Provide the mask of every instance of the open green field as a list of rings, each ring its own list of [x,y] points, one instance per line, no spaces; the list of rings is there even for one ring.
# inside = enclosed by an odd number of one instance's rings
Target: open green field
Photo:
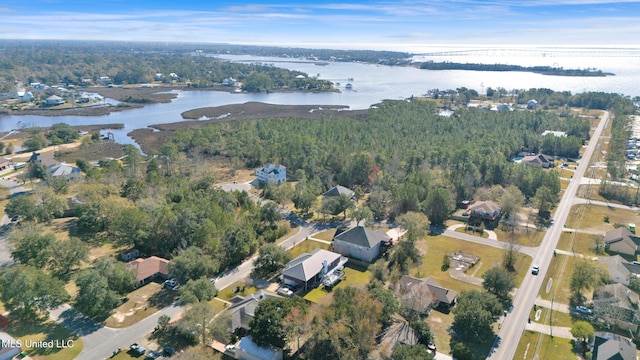
[[[554,300],[560,303],[569,304],[570,294],[570,280],[576,258],[572,256],[557,255],[552,258],[544,280],[539,293],[540,297],[546,300],[551,300],[551,296],[555,296]],[[547,294],[546,289],[549,278],[553,279],[550,290]]]
[[[607,253],[598,254],[595,250],[596,245],[595,240],[596,237],[602,238],[602,235],[588,234],[577,232],[567,233],[569,232],[563,232],[557,245],[557,249],[575,252],[575,253],[590,256],[607,256]]]
[[[66,360],[75,358],[84,348],[84,344],[82,340],[72,333],[52,321],[48,321],[44,323],[32,323],[28,321],[12,321],[5,331],[22,342],[24,351],[26,351],[28,356],[34,359],[61,360]],[[69,347],[64,348],[60,347],[52,347],[26,348],[27,342],[47,341],[53,341],[58,340],[60,345],[63,340]]]
[[[536,311],[532,308],[529,316],[532,322],[536,322],[548,325],[550,322],[549,316],[551,313],[552,318],[551,322],[553,326],[568,327],[573,326],[573,319],[570,314],[565,313],[558,311],[554,311],[550,313],[549,308],[537,307],[537,310],[541,310],[541,314],[539,320],[535,321],[535,315]]]
[[[333,239],[334,234],[335,236],[336,230],[334,229],[330,229],[314,234],[312,234],[311,237],[318,239],[328,241],[332,241]]]
[[[131,292],[127,297],[127,301],[113,311],[111,315],[105,322],[105,326],[116,328],[122,328],[130,326],[149,316],[172,303],[177,295],[175,291],[171,291],[164,289],[162,285],[154,282],[148,284]]]
[[[614,229],[614,224],[618,223],[623,224],[636,223],[638,219],[638,214],[636,211],[603,206],[589,205],[574,205],[571,209],[566,225],[568,228],[576,228],[583,230],[602,232],[603,236],[606,231]],[[604,222],[604,216],[609,216],[609,223]]]
[[[417,246],[424,255],[421,264],[416,268],[412,269],[411,275],[419,278],[432,277],[438,281],[442,286],[458,291],[477,289],[477,286],[451,278],[448,271],[443,273],[441,270],[443,255],[462,251],[466,253],[480,257],[480,263],[466,273],[471,276],[474,272],[476,277],[481,277],[488,270],[494,266],[502,264],[504,254],[504,250],[479,244],[456,239],[441,235],[436,236],[429,236],[425,239],[418,242]],[[517,286],[521,283],[529,268],[531,263],[531,258],[526,255],[517,253],[517,256],[515,277]]]
[[[314,250],[318,248],[328,250],[330,251],[331,245],[325,243],[312,240],[304,240],[293,247],[289,251],[294,259],[295,258],[300,255],[304,253],[310,253]]]
[[[576,359],[576,355],[573,351],[573,346],[571,340],[557,337],[552,338],[550,336],[525,330],[518,346],[514,359],[531,360],[537,359],[554,360]]]
[[[525,246],[534,247],[538,247],[541,243],[546,231],[537,230],[534,224],[530,224],[528,227],[520,226],[516,228],[515,234],[515,238],[518,244]],[[502,231],[499,227],[493,230],[496,233],[498,240],[505,242],[509,242],[511,235],[512,234]]]
[[[590,200],[607,202],[607,200],[601,196],[598,192],[600,186],[595,184],[593,185],[584,184],[579,186],[575,196],[582,198],[589,198]],[[615,200],[610,202],[615,203]]]

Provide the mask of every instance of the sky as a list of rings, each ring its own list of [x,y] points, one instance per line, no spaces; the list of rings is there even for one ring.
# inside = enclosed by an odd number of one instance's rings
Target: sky
[[[339,1],[323,0],[305,1],[189,0],[70,0],[0,0],[0,39],[41,39],[194,42],[246,44],[318,48],[391,50],[419,52],[435,46],[447,47],[493,45],[526,46],[555,46],[640,47],[640,1],[586,0],[452,0]]]

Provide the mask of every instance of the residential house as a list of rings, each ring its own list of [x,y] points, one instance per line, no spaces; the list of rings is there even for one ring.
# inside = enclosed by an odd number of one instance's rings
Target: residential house
[[[287,264],[286,268],[282,272],[282,281],[285,285],[296,286],[308,290],[320,284],[323,276],[336,269],[342,268],[348,259],[337,253],[322,249],[316,249],[311,253],[303,253]]]
[[[254,293],[245,297],[236,296],[232,300],[233,304],[228,308],[231,315],[231,331],[234,332],[238,329],[250,330],[250,322],[254,317],[255,311],[259,303],[264,300],[270,298],[282,298],[281,296],[262,290],[260,290]]]
[[[99,81],[103,83],[107,83],[111,81],[110,77],[108,76],[100,76],[99,79]]]
[[[279,164],[275,164],[267,163],[261,168],[256,170],[256,176],[261,183],[266,184],[281,184],[286,182],[286,167]]]
[[[261,347],[253,342],[250,336],[242,337],[235,349],[235,358],[238,360],[283,360],[283,353],[282,349],[271,348]]]
[[[607,332],[601,332],[599,331],[594,333],[594,339],[591,345],[592,351],[591,360],[637,360],[636,345],[629,339],[619,335]]]
[[[81,205],[84,201],[78,196],[75,196],[67,198],[67,207],[63,212],[63,217],[71,217],[76,216],[76,213],[79,205]],[[127,259],[129,260],[124,260],[127,261],[132,259]]]
[[[619,228],[606,232],[604,240],[605,244],[605,249],[610,252],[634,256],[639,250],[640,242],[640,238],[635,235],[625,227],[619,227]]]
[[[445,288],[432,278],[427,278],[421,279],[413,277],[404,274],[399,281],[399,288],[401,293],[406,296],[415,297],[415,301],[403,305],[408,306],[413,306],[415,311],[423,311],[420,308],[427,306],[435,308],[440,308],[447,309],[455,305],[457,298],[457,292],[453,290]],[[425,304],[424,299],[429,299],[429,304]]]
[[[236,79],[232,78],[233,77],[229,77],[224,79],[223,78],[222,85],[225,86],[234,86],[236,83]]]
[[[130,261],[136,259],[140,256],[140,253],[138,249],[131,249],[120,252],[119,256],[122,261]]]
[[[544,168],[549,168],[554,167],[554,157],[542,154],[533,155],[529,155],[522,157],[521,163]]]
[[[359,260],[371,263],[380,255],[382,246],[390,244],[391,238],[381,229],[375,230],[361,226],[357,226],[342,232],[337,231],[333,239],[333,250],[343,255]]]
[[[31,92],[27,91],[19,91],[15,93],[15,98],[22,102],[29,102],[34,100],[34,96]]]
[[[602,286],[596,289],[593,296],[594,314],[599,317],[610,323],[616,324],[619,328],[636,332],[638,327],[638,320],[636,315],[640,299],[639,295],[622,284],[615,283]]]
[[[530,110],[534,110],[536,109],[538,104],[537,100],[533,99],[532,99],[527,102],[526,108]]]
[[[332,197],[338,197],[342,195],[346,196],[350,199],[355,199],[355,192],[352,190],[347,188],[340,185],[338,185],[323,193],[322,195],[324,199]]]
[[[11,168],[11,166],[13,163],[12,159],[2,158],[0,158],[0,170],[5,170]]]
[[[59,162],[54,158],[53,153],[43,153],[33,152],[28,162],[33,163],[38,163],[43,165],[48,168],[57,165]]]
[[[546,130],[540,135],[543,136],[543,137],[550,134],[555,136],[556,137],[567,137],[567,136],[566,132],[560,131],[554,131]]]
[[[466,214],[469,216],[468,225],[474,227],[478,227],[484,223],[485,227],[490,228],[488,229],[495,228],[498,224],[501,217],[501,208],[496,202],[490,201],[477,201],[467,207]]]
[[[82,176],[81,169],[73,165],[62,162],[62,163],[55,165],[48,170],[51,177],[64,177],[70,179],[76,179]]]
[[[64,99],[56,95],[53,95],[45,99],[44,105],[47,106],[55,106],[63,104],[66,102]]]
[[[14,338],[4,331],[0,331],[0,360],[8,360],[13,359],[21,353],[21,342]]]
[[[619,255],[615,255],[613,256],[606,256],[598,258],[598,262],[606,265],[609,271],[609,273],[613,282],[622,284],[628,286],[629,284],[629,279],[631,276],[640,277],[640,263],[636,262],[630,263],[623,258]]]
[[[150,257],[145,259],[139,258],[128,263],[127,266],[131,271],[135,271],[139,286],[149,283],[155,279],[165,280],[169,277],[168,268],[169,260],[155,256]]]

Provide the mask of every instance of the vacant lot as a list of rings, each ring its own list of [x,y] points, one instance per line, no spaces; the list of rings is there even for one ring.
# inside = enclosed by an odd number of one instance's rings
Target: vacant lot
[[[558,360],[575,359],[576,355],[573,351],[571,340],[557,337],[552,338],[550,336],[525,330],[518,346],[514,359],[531,360],[535,359]]]
[[[591,256],[605,256],[608,254],[604,253],[599,254],[595,252],[596,239],[604,240],[602,235],[588,234],[577,232],[567,233],[569,232],[563,232],[558,243],[557,248],[561,250],[570,251],[580,254]]]
[[[330,250],[331,245],[325,243],[312,240],[304,240],[289,250],[293,258],[295,258],[300,255],[304,253],[310,253],[314,250],[319,248],[321,249]]]
[[[152,282],[130,293],[126,302],[114,310],[112,314],[105,322],[106,326],[117,328],[122,328],[130,326],[158,311],[174,301],[176,293],[164,289],[162,285],[157,283]]]
[[[419,278],[432,277],[438,281],[442,286],[455,290],[459,292],[463,290],[477,289],[477,286],[451,278],[449,271],[443,272],[441,268],[444,255],[462,251],[466,253],[480,257],[480,263],[467,271],[467,275],[475,274],[476,277],[481,277],[488,270],[494,266],[501,266],[504,254],[504,250],[456,239],[441,235],[429,236],[424,240],[419,241],[417,245],[420,251],[424,254],[420,266],[414,269],[410,274]],[[517,254],[516,269],[516,287],[520,284],[531,264],[531,259],[528,255]]]
[[[617,223],[626,225],[630,223],[636,223],[639,214],[635,211],[611,207],[591,205],[574,205],[571,209],[566,225],[569,228],[576,228],[580,230],[599,232],[603,234],[607,231],[615,229],[613,225]],[[604,220],[606,216],[610,220],[607,224]]]
[[[570,294],[571,296],[570,285],[571,276],[576,259],[572,256],[556,255],[552,259],[539,293],[540,297],[546,300],[551,300],[552,296],[555,296],[554,301],[565,304],[569,304]],[[549,292],[546,291],[548,282],[551,277],[552,281],[552,284]]]
[[[65,348],[23,348],[31,358],[35,359],[60,360],[66,360],[75,358],[82,350],[84,346],[83,341],[74,334],[53,322],[49,321],[42,323],[33,323],[26,321],[17,321],[14,319],[6,329],[6,332],[24,344],[28,341],[34,342],[41,341],[64,341],[68,344],[69,341],[73,341],[73,346]]]

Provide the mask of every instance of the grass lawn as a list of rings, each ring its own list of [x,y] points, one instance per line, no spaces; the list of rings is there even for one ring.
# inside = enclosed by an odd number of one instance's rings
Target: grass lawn
[[[476,231],[466,229],[466,227],[461,227],[454,230],[457,232],[463,233],[475,236],[479,236],[483,238],[488,238],[489,236],[489,234],[485,231],[484,231],[481,233],[480,233]]]
[[[322,240],[328,241],[332,241],[333,239],[333,237],[336,232],[336,230],[334,229],[330,229],[314,234],[312,234],[311,237]]]
[[[304,253],[310,253],[317,248],[325,249],[326,250],[330,250],[331,245],[316,241],[312,240],[304,240],[293,247],[289,251],[294,259],[295,258],[300,255]]]
[[[586,198],[588,193],[590,199],[596,201],[601,201],[606,202],[607,200],[601,196],[598,192],[599,188],[599,185],[589,185],[585,184],[583,185],[579,185],[578,189],[576,193],[576,196],[582,198]],[[620,202],[614,201],[610,201],[613,203],[618,203]]]
[[[49,321],[42,323],[33,323],[26,321],[17,321],[13,320],[5,330],[9,334],[22,342],[24,351],[27,351],[27,355],[34,359],[61,360],[66,360],[75,358],[83,349],[84,345],[83,341],[74,334],[53,322]],[[26,348],[25,346],[27,341],[52,341],[50,340],[67,341],[73,341],[73,345],[66,348],[57,347],[49,348]]]
[[[637,212],[631,210],[619,209],[611,207],[590,205],[574,205],[571,209],[566,225],[567,227],[593,231],[602,231],[602,233],[614,229],[613,225],[617,223],[626,224],[637,222],[638,216]],[[609,223],[604,222],[604,216],[609,216]],[[579,221],[581,213],[583,218]]]
[[[531,360],[535,359],[556,360],[575,359],[576,355],[573,351],[573,346],[571,340],[557,337],[551,338],[550,336],[529,331],[524,331],[515,354],[514,359]]]
[[[223,311],[230,306],[225,302],[224,302],[217,298],[215,298],[209,301],[209,302],[212,306],[217,314]]]
[[[217,297],[223,300],[229,300],[237,295],[244,296],[251,294],[257,291],[257,287],[247,285],[243,282],[239,281],[232,284],[224,289],[220,290]],[[236,292],[232,292],[239,288],[241,291]],[[244,289],[244,291],[241,290]]]
[[[544,231],[537,230],[534,224],[530,224],[528,228],[521,226],[517,227],[515,233],[515,237],[517,241],[520,245],[532,247],[538,247],[541,243],[544,236],[546,232]],[[508,242],[511,236],[511,232],[504,232],[499,227],[493,230],[496,234],[499,241]]]
[[[570,233],[564,232],[561,236],[557,246],[558,249],[568,251],[573,251],[578,254],[581,254],[591,256],[607,256],[607,253],[597,254],[595,251],[595,242],[594,237],[603,237],[600,235],[588,234],[576,232]]]
[[[450,346],[451,338],[449,331],[454,319],[453,313],[449,312],[448,314],[433,310],[430,313],[426,320],[431,330],[435,335],[435,341],[436,347],[440,353],[449,354],[451,350]]]
[[[544,300],[551,300],[553,294],[555,297],[555,301],[560,303],[569,304],[569,300],[571,295],[570,286],[570,282],[571,276],[576,259],[572,256],[557,255],[553,257],[547,270],[547,274],[542,284],[539,294]],[[553,278],[551,289],[549,293],[546,292],[547,283],[549,278]]]
[[[354,269],[349,267],[348,262],[344,269],[345,276],[333,289],[351,287],[362,287],[369,283],[371,276],[370,271],[363,271]],[[315,303],[324,304],[331,303],[332,296],[329,296],[332,290],[327,290],[322,286],[320,286],[308,292],[304,297],[304,299]]]
[[[105,321],[105,325],[110,327],[119,328],[127,327],[132,325],[147,317],[173,302],[175,298],[176,293],[163,289],[163,285],[153,282],[135,290],[128,295],[128,300],[113,311],[111,316]]]
[[[300,228],[296,226],[297,227],[290,227],[288,232],[281,237],[276,240],[276,243],[279,244],[286,240],[292,236],[296,234],[300,231]]]
[[[573,319],[570,314],[568,314],[558,311],[554,311],[552,314],[553,318],[552,325],[555,326],[565,327],[569,327],[573,326]],[[537,307],[537,310],[541,310],[541,315],[538,321],[535,320],[535,315],[536,311],[532,308],[529,316],[532,322],[536,322],[541,323],[548,325],[550,323],[549,314],[549,308]]]
[[[567,189],[570,182],[571,181],[561,179],[560,182],[561,188],[561,192],[563,192]]]
[[[444,255],[462,251],[480,257],[481,264],[467,271],[468,276],[475,272],[475,277],[482,277],[483,273],[496,265],[501,265],[504,254],[504,250],[479,244],[456,239],[441,235],[436,236],[429,236],[424,240],[418,242],[417,247],[425,254],[419,267],[412,269],[411,275],[419,278],[432,277],[438,281],[444,287],[449,288],[460,292],[464,290],[479,289],[477,286],[451,278],[448,271],[443,273],[441,270],[442,260]],[[531,258],[523,254],[517,254],[516,269],[516,287],[520,284],[529,269],[531,262]]]

